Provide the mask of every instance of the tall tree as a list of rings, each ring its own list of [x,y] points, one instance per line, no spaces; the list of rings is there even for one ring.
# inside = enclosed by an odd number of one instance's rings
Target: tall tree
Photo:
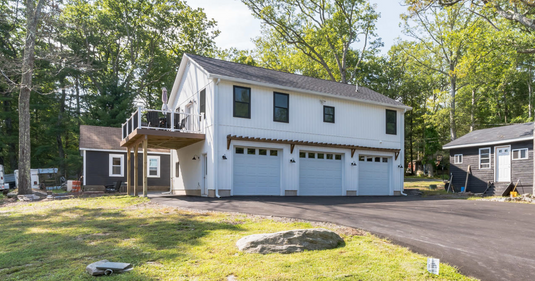
[[[255,17],[262,20],[265,40],[257,40],[257,45],[264,45],[263,51],[271,48],[264,48],[269,43],[282,43],[294,48],[309,61],[303,64],[316,65],[324,74],[324,78],[345,83],[352,81],[356,77],[361,63],[368,52],[373,52],[380,45],[380,41],[375,39],[376,22],[379,15],[375,11],[373,6],[369,4],[367,0],[278,0],[242,0],[250,9]],[[360,44],[360,50],[354,49],[355,44]]]

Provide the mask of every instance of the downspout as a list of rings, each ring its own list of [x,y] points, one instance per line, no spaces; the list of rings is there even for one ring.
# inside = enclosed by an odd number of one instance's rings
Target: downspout
[[[219,164],[217,163],[218,159],[219,151],[219,146],[218,139],[219,137],[218,110],[216,109],[219,105],[218,101],[219,99],[219,87],[220,79],[218,78],[214,86],[214,103],[213,107],[214,125],[214,179],[215,195],[217,198],[221,198],[219,194],[219,179],[218,181],[219,173]]]
[[[404,120],[407,109],[404,109],[403,118],[403,125],[402,123],[403,129],[403,134],[400,134],[400,144],[401,144],[400,148],[400,152],[399,156],[400,158],[400,162],[403,162],[404,156],[404,151],[405,145],[404,145],[405,125],[405,120]],[[401,167],[400,178],[401,185],[400,194],[404,196],[407,196],[407,194],[403,192],[404,190],[404,167],[400,164]]]

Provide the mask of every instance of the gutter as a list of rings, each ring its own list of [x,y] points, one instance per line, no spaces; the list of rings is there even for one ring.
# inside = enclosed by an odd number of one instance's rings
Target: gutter
[[[219,79],[247,84],[257,85],[260,86],[279,89],[289,91],[312,94],[322,96],[347,100],[360,102],[363,103],[401,109],[408,110],[412,110],[412,107],[407,106],[403,105],[394,105],[377,102],[372,101],[346,97],[342,96],[337,96],[330,94],[323,93],[314,91],[306,90],[290,87],[267,83],[258,82],[245,79],[235,78],[227,76],[213,74],[209,74],[208,78],[216,79],[221,80]]]

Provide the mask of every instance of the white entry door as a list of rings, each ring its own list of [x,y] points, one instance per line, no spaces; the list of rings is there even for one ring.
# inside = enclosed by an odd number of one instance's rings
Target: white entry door
[[[307,152],[300,152],[299,165],[299,196],[342,196],[342,154]]]
[[[392,158],[379,156],[361,156],[359,158],[359,180],[358,195],[361,196],[391,195],[390,188],[390,184],[391,174],[390,176]]]
[[[501,147],[495,147],[496,161],[496,182],[511,182],[511,158],[510,156],[511,150],[509,146],[505,146]]]
[[[281,152],[278,150],[241,147],[234,147],[233,185],[233,195],[266,195],[279,196],[281,192],[280,190],[281,172]]]

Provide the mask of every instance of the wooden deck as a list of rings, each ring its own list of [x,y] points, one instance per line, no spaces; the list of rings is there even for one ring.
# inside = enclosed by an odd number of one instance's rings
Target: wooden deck
[[[130,148],[139,144],[147,138],[147,148],[170,149],[179,149],[204,140],[206,135],[197,133],[175,132],[162,130],[150,129],[136,129],[121,141],[120,145],[126,148]]]

